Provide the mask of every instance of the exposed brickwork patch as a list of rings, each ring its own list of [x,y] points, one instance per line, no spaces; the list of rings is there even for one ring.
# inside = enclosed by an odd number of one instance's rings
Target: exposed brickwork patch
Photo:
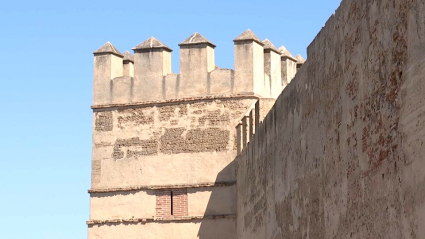
[[[232,119],[239,119],[241,116],[242,115],[246,113],[250,106],[250,105],[240,101],[236,100],[230,100],[226,101],[222,101],[220,104],[225,108],[230,110],[230,115],[228,116]]]
[[[199,124],[203,126],[207,123],[210,126],[229,125],[230,123],[230,117],[228,112],[224,112],[222,115],[220,110],[215,110],[213,111],[209,111],[203,116],[199,118]]]
[[[91,181],[92,179],[92,184],[95,184],[100,183],[101,166],[101,161],[99,160],[93,160],[92,163],[92,176]]]
[[[158,190],[155,192],[156,196],[156,217],[161,218],[165,218],[182,217],[187,216],[188,212],[187,189],[173,189],[171,190]]]
[[[129,124],[134,125],[132,126],[139,125],[144,125],[153,124],[154,122],[154,114],[151,110],[151,112],[147,112],[143,109],[141,108],[138,108],[134,109],[128,109],[117,111],[122,115],[117,118],[118,122],[118,128],[123,129]]]
[[[99,113],[95,113],[95,130],[98,131],[112,131],[113,127],[113,123],[112,112],[97,112]]]
[[[187,105],[185,104],[181,104],[177,105],[174,105],[162,106],[158,108],[159,113],[159,117],[160,121],[168,121],[171,119],[175,117],[177,118],[178,117],[186,116],[187,114]]]
[[[141,140],[137,137],[133,138],[127,139],[117,139],[114,145],[114,147],[112,157],[115,159],[121,159],[125,157],[129,158],[131,157],[135,157],[149,155],[153,155],[157,154],[158,143],[157,141],[152,139],[148,140]]]
[[[189,153],[198,152],[205,152],[222,151],[226,150],[229,141],[230,133],[228,130],[222,130],[218,128],[194,129],[188,130],[185,136],[183,136],[184,128],[176,128],[172,129],[166,129],[165,133],[161,138],[161,145],[160,152],[167,154]]]

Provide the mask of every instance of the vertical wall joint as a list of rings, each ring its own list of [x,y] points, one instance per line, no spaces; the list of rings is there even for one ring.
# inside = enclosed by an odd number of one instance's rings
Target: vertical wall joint
[[[278,49],[267,39],[263,41],[264,45],[264,66],[265,74],[264,78],[265,82],[264,97],[271,98],[277,98],[283,89],[281,82],[281,55]]]

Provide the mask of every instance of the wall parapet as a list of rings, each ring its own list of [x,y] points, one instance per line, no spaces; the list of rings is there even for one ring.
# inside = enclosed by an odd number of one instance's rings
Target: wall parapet
[[[248,110],[242,118],[238,125],[235,127],[237,136],[236,135],[237,155],[239,155],[252,139],[260,125],[260,100],[257,100]]]
[[[134,56],[128,50],[123,54],[109,42],[94,52],[94,70],[93,105],[126,104],[151,101],[220,95],[257,95],[264,98],[276,98],[286,85],[282,80],[282,75],[293,77],[292,69],[282,68],[278,60],[282,53],[268,40],[262,41],[249,29],[234,40],[235,48],[235,69],[222,69],[216,66],[214,52],[215,45],[199,33],[195,33],[179,44],[180,48],[180,74],[171,72],[171,55],[172,49],[164,44],[153,36],[133,48]]]

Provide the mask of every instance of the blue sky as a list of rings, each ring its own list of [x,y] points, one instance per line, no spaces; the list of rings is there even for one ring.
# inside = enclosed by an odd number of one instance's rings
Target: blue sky
[[[341,0],[253,1],[241,0],[191,1],[80,1],[0,1],[0,103],[2,107],[0,122],[0,239],[66,239],[87,238],[87,227],[84,222],[89,219],[89,195],[87,191],[90,187],[92,109],[90,109],[92,97],[93,52],[107,41],[111,42],[122,52],[129,50],[153,35],[174,50],[172,57],[172,70],[178,74],[179,54],[178,43],[197,31],[218,46],[215,52],[217,65],[224,68],[233,68],[233,39],[249,28],[262,40],[267,38],[278,47],[284,44],[294,55],[300,54],[306,57],[306,48],[338,6]]]

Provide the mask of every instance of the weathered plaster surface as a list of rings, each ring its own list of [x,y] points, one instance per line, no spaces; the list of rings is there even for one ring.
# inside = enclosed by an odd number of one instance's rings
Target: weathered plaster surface
[[[94,59],[93,89],[93,102],[97,104],[103,104],[110,103],[111,99],[110,98],[110,94],[111,90],[110,85],[110,79],[117,77],[123,76],[123,62],[122,57],[112,54],[103,54],[101,55],[96,55]]]
[[[149,195],[154,195],[154,193],[151,189],[147,191],[116,192],[100,193],[92,193],[90,200],[90,207],[91,211],[90,215],[90,219],[103,220],[110,219],[133,218],[148,218],[155,214],[155,197]]]
[[[358,0],[354,1],[344,0],[339,8],[308,48],[308,60],[301,68],[294,80],[288,85],[257,131],[253,141],[237,159],[237,230],[238,238],[388,238],[425,238],[425,152],[423,144],[425,132],[425,93],[425,56],[425,2],[417,0]]]
[[[234,159],[240,146],[236,145],[237,135],[235,127],[242,120],[250,125],[250,134],[253,130],[252,115],[254,104],[256,122],[265,117],[282,88],[280,57],[273,45],[273,55],[268,58],[266,77],[264,70],[264,44],[249,29],[236,39],[235,70],[219,68],[214,61],[214,45],[197,32],[180,44],[180,75],[171,71],[171,49],[152,36],[134,48],[134,56],[127,52],[122,54],[109,42],[95,51],[93,103],[93,143],[91,200],[89,227],[89,238],[236,238],[236,180]]]
[[[189,95],[193,96],[202,95],[200,96],[210,93],[206,91],[211,87],[207,84],[210,84],[209,73],[215,69],[215,61],[214,48],[207,44],[203,43],[201,44],[197,44],[187,45],[181,46],[180,51],[180,72],[181,80],[180,84],[181,86],[179,94],[179,98],[185,97]],[[225,79],[229,82],[229,78]]]
[[[297,63],[291,59],[287,58],[285,58],[281,60],[281,75],[282,85],[284,89],[288,83],[289,84],[296,74],[297,70]]]
[[[208,188],[192,188],[188,189],[188,201],[193,202],[200,202],[195,204],[189,204],[188,207],[189,215],[215,215],[236,214],[236,185],[228,187],[216,187],[211,190]]]
[[[234,144],[235,136],[235,131],[234,127],[255,100],[251,99],[243,99],[241,100],[219,100],[130,108],[114,109],[94,112],[93,139],[93,177],[92,188],[118,187],[146,185],[174,184],[225,181],[234,181],[234,172],[230,169],[218,179],[217,174],[231,162],[235,156]]]
[[[222,238],[234,238],[236,234],[236,206],[235,169],[232,162],[236,155],[236,132],[234,127],[258,98],[247,98],[200,99],[190,101],[149,103],[140,105],[110,107],[94,109],[93,130],[92,184],[89,229],[89,238],[204,238],[213,238],[208,233],[213,231],[213,228],[223,228],[216,234]],[[176,221],[159,222],[156,200],[156,190],[182,188],[187,189],[187,217],[170,217]]]
[[[188,223],[180,222],[169,222],[139,223],[129,223],[94,225],[89,226],[88,234],[90,239],[109,239],[126,238],[149,239],[153,238],[170,239],[183,239],[192,238],[215,239],[219,238],[222,239],[231,239],[236,237],[235,231],[236,223],[235,219],[228,218],[230,219],[225,219],[217,220],[213,219],[195,220]],[[206,229],[200,233],[199,230],[201,224]]]
[[[235,92],[245,94],[257,94],[263,96],[264,94],[264,48],[258,43],[254,41],[250,40],[250,41],[235,42],[234,52],[235,56]]]

